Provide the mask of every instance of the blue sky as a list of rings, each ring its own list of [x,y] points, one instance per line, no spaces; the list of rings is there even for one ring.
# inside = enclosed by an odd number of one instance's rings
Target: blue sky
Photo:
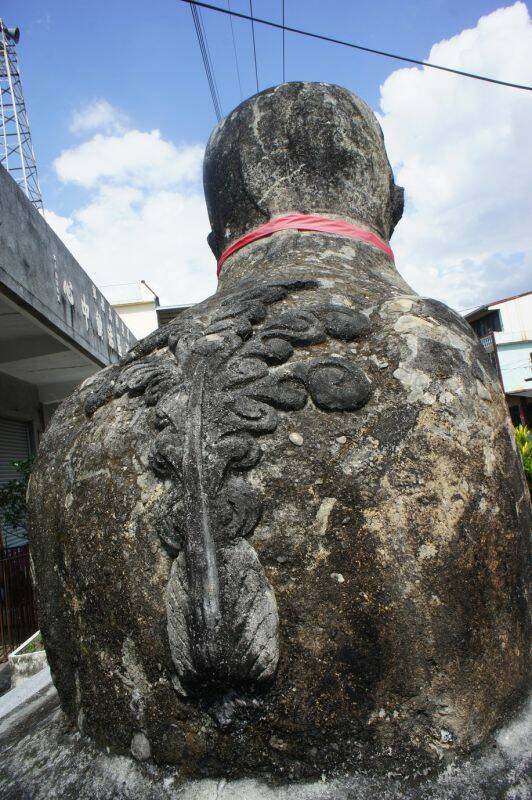
[[[164,136],[177,143],[205,142],[216,121],[188,5],[178,0],[159,0],[150,4],[136,0],[93,0],[89,3],[3,0],[1,12],[6,23],[19,25],[22,34],[18,50],[43,193],[48,204],[60,213],[68,212],[72,198],[64,197],[53,175],[52,163],[60,151],[73,142],[67,126],[72,112],[95,98],[105,97],[112,105],[124,110],[140,130],[159,129]],[[286,24],[423,59],[433,43],[474,25],[480,16],[496,9],[500,3],[476,0],[427,0],[398,4],[396,0],[362,3],[343,0],[285,0]],[[287,34],[286,45],[287,80],[325,80],[345,85],[377,109],[380,85],[400,64],[387,59]],[[224,114],[240,102],[229,18],[204,10],[203,16]],[[280,32],[256,25],[259,84],[262,89],[282,81],[282,53]],[[233,20],[244,98],[256,92],[250,23]],[[280,22],[281,0],[254,0],[254,15]],[[249,0],[232,0],[232,9],[249,13]],[[226,0],[216,0],[216,4],[226,7]]]
[[[103,253],[89,251],[87,241],[102,232],[93,219],[112,191],[115,210],[120,185],[121,220],[126,205],[138,226],[147,225],[149,202],[170,202],[174,211],[193,196],[194,203],[186,212],[192,216],[199,207],[199,152],[216,122],[188,6],[178,0],[162,0],[149,4],[136,0],[83,3],[3,0],[1,12],[5,23],[22,28],[18,52],[45,205],[54,215],[53,224],[100,284],[116,269],[116,278],[125,279],[125,267],[111,254],[103,277],[96,263]],[[424,0],[420,2],[352,2],[345,0],[286,0],[286,22],[290,25],[425,59],[433,46],[448,39],[452,43],[440,52],[450,66],[475,69],[501,77],[502,70],[514,68],[509,80],[532,82],[529,67],[515,55],[508,67],[504,49],[513,50],[516,25],[525,51],[531,29],[525,4],[500,19],[490,16],[505,4],[478,0]],[[408,95],[419,70],[402,70],[399,62],[286,34],[287,80],[326,80],[341,84],[363,97],[381,115],[392,162],[403,165],[402,148],[414,165],[417,121],[433,95],[432,78],[421,76],[427,86],[408,102],[409,120],[402,119],[397,100]],[[173,184],[155,185],[153,175],[144,186],[141,174],[101,175],[100,171],[80,185],[74,174],[81,145],[99,136],[102,158],[111,157],[103,145],[114,137],[116,147],[128,132],[139,132],[135,146],[154,146],[147,133],[158,130],[159,142],[167,143],[181,159],[194,154],[195,175],[178,171]],[[469,262],[480,267],[478,289],[462,285],[446,295],[445,281],[456,280],[458,266],[435,267],[440,282],[435,293],[460,307],[514,288],[511,280],[492,280],[500,262],[517,268],[518,290],[532,281],[524,246],[496,241],[475,253],[467,241],[463,252],[443,255],[465,270]],[[478,107],[476,118],[480,132],[494,123],[490,103],[512,104],[509,113],[513,132],[509,147],[521,141],[519,126],[530,119],[522,103],[532,104],[532,97],[516,98],[515,90],[465,86],[468,80],[444,75],[434,86],[437,92],[441,86],[443,116],[454,114],[463,94],[470,105],[463,110],[463,136],[469,137],[468,107]],[[202,11],[223,110],[225,114],[240,102],[229,17]],[[188,301],[215,289],[210,279],[198,284],[199,274],[212,267],[207,250],[194,251],[187,269],[190,274],[180,285],[178,264],[186,248],[182,241],[174,282],[170,284],[154,264],[132,268],[131,280],[154,280],[165,302]],[[281,81],[281,33],[256,25],[256,36],[260,89]],[[256,91],[249,22],[233,21],[244,97]],[[436,142],[442,122],[434,119],[435,128],[423,130],[425,164],[440,163],[443,176],[447,155],[437,148],[433,157],[429,151],[430,138]],[[115,115],[101,126],[71,122],[100,101]],[[281,0],[254,0],[254,14],[280,21]],[[417,181],[407,193],[411,210],[419,214],[419,198],[425,196]],[[480,31],[471,42],[456,43],[456,37],[467,29]],[[485,208],[480,204],[486,231],[498,207]],[[58,157],[72,152],[68,168],[58,170]],[[231,0],[233,9],[248,12],[248,0]],[[206,225],[203,212],[197,211],[199,237]],[[490,29],[477,28],[481,16],[493,20]],[[450,135],[462,141],[459,118]],[[475,198],[469,185],[466,192],[474,216]],[[471,229],[481,236],[477,218],[471,220]],[[410,240],[404,255],[411,257],[413,244]],[[477,172],[479,179],[486,180],[485,167]],[[155,232],[139,229],[139,235],[153,236]],[[167,237],[170,250],[180,245]],[[387,96],[388,112],[381,105]],[[141,204],[147,213],[138,215]]]

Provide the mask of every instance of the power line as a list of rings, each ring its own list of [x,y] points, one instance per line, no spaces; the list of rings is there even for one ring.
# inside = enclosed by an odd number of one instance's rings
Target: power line
[[[285,81],[285,0],[282,0],[282,24],[283,28],[282,33],[282,66],[283,84]]]
[[[199,14],[199,9],[194,4],[190,4],[191,11],[197,36],[201,54],[208,83],[215,112],[218,122],[221,120],[221,112],[219,99],[211,64],[208,50],[206,44],[204,32]]]
[[[213,83],[216,93],[218,103],[221,108],[217,86],[215,80],[213,62],[211,56],[206,32],[201,11],[201,9],[198,9],[198,17],[201,29],[203,36],[203,40],[205,44],[205,49],[210,69],[211,74],[213,78]]]
[[[468,311],[478,309],[479,307],[478,305],[474,305],[472,306],[463,308],[459,308],[453,309],[459,313],[467,312]]]
[[[256,45],[255,41],[254,18],[252,4],[252,0],[249,0],[250,12],[250,17],[247,18],[251,20],[252,37],[253,45],[254,64],[255,70],[256,84],[257,92],[259,92],[258,70],[257,67]],[[238,16],[243,16],[242,14]]]
[[[237,12],[224,9],[214,5],[196,0],[181,0],[189,4],[226,14],[230,13],[234,16],[277,29],[292,33],[370,53],[450,73],[490,83],[528,91],[532,91],[532,86],[524,85],[500,80],[435,64],[417,59],[367,47],[350,42],[288,26]]]
[[[202,16],[201,9],[198,9],[198,17],[201,29],[203,36],[203,40],[205,44],[205,49],[209,66],[218,106],[219,113],[222,114],[220,100],[216,82],[214,69],[209,47],[208,40]]]
[[[234,32],[232,14],[230,17],[230,22],[232,38],[236,69],[237,76],[241,100],[243,100],[243,95],[240,74],[237,52]],[[231,12],[230,0],[227,0],[228,10]]]
[[[217,91],[214,82],[214,77],[212,73],[205,45],[203,32],[198,13],[198,9],[191,5],[191,11],[197,36],[206,75],[217,120],[220,121],[221,115]]]

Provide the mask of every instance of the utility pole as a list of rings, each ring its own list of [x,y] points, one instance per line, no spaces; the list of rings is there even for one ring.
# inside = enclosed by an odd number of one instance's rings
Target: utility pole
[[[19,28],[8,28],[0,18],[0,164],[8,171],[36,208],[42,210],[43,206],[29,124],[17,60],[16,47],[20,37]]]

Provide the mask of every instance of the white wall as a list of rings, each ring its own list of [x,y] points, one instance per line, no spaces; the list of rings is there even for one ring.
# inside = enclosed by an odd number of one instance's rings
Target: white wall
[[[532,341],[532,292],[528,294],[505,302],[493,304],[489,306],[490,310],[498,309],[501,317],[503,331],[495,333],[497,344],[500,344],[519,341]]]
[[[495,338],[505,391],[509,393],[528,391],[532,393],[532,381],[527,382],[525,378],[532,378],[532,293],[489,306],[490,310],[498,309],[500,313],[503,331],[495,333]]]
[[[122,305],[113,305],[114,309],[134,335],[139,340],[143,338],[156,329],[158,325],[155,302],[139,302],[141,303]]]
[[[525,378],[532,378],[532,362],[531,358],[532,350],[532,342],[516,342],[518,343],[504,344],[497,347],[500,367],[503,379],[505,393],[512,393],[528,391],[532,393],[532,382],[526,382]]]
[[[111,285],[100,287],[116,312],[138,340],[143,338],[155,330],[158,326],[156,310],[158,300],[153,291],[145,283],[139,282],[138,283],[120,284]]]

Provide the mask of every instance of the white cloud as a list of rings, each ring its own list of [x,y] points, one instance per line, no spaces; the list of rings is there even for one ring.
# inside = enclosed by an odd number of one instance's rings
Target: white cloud
[[[163,139],[159,131],[144,132],[136,130],[129,130],[120,135],[106,136],[98,133],[92,139],[62,153],[54,162],[55,169],[62,182],[73,182],[88,188],[95,187],[102,182],[112,182],[120,185],[125,183],[145,188],[169,187],[177,183],[196,180],[203,156],[203,147],[197,145],[177,148],[174,144]]]
[[[425,295],[438,297],[461,309],[532,288],[532,136],[532,102],[528,92],[488,84],[427,69],[411,68],[394,71],[381,87],[381,121],[398,182],[406,187],[407,209],[392,241],[399,269],[416,290]],[[163,138],[159,132],[112,128],[118,112],[101,99],[78,125],[78,131],[101,130],[86,141],[60,154],[54,165],[61,182],[81,186],[89,192],[88,200],[65,218],[48,211],[47,218],[92,278],[101,286],[145,279],[158,293],[163,304],[197,302],[216,290],[215,261],[205,241],[209,226],[200,181],[202,146],[178,146]],[[517,3],[480,19],[476,27],[433,46],[427,60],[508,80],[532,84],[532,27],[525,4]]]
[[[461,309],[532,288],[532,135],[532,104],[530,93],[421,68],[395,70],[381,87],[381,117],[387,148],[396,172],[396,181],[406,189],[407,208],[392,242],[399,270],[418,292],[442,299]],[[482,17],[475,28],[433,46],[427,61],[514,82],[532,85],[532,26],[526,6],[520,2]]]
[[[178,147],[162,138],[158,131],[146,132],[128,130],[121,135],[107,136],[99,134],[78,146],[63,152],[53,163],[61,182],[81,185],[89,190],[89,200],[66,217],[47,210],[47,220],[95,282],[101,286],[145,280],[157,291],[163,304],[198,302],[213,292],[216,285],[215,260],[206,242],[209,226],[200,178],[203,148],[198,145]]]
[[[127,116],[104,99],[97,99],[86,105],[73,113],[70,128],[71,132],[76,133],[84,133],[97,130],[112,133],[119,133],[123,131],[127,122]]]

